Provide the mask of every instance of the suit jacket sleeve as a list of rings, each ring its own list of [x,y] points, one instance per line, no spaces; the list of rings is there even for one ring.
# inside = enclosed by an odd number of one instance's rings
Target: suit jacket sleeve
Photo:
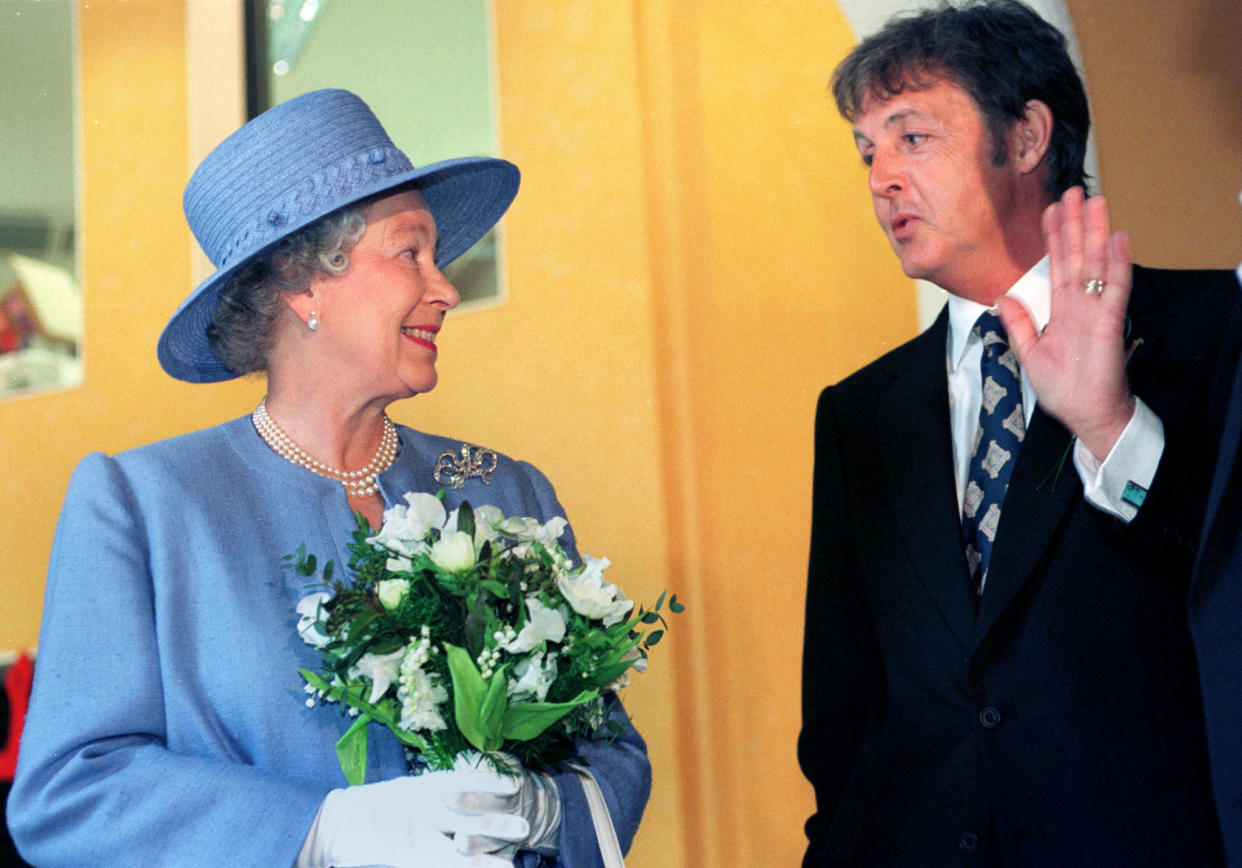
[[[805,824],[809,845],[805,865],[822,864],[848,857],[864,822],[861,772],[866,722],[874,714],[883,689],[882,672],[868,604],[856,566],[863,554],[854,549],[844,478],[845,457],[834,419],[833,389],[828,388],[820,396],[816,422],[812,525],[802,668],[802,727],[798,743],[799,762],[816,793],[816,811]]]
[[[1213,464],[1218,450],[1239,350],[1238,329],[1241,314],[1237,282],[1229,271],[1165,271],[1135,266],[1135,285],[1163,304],[1150,312],[1135,304],[1133,338],[1144,341],[1135,350],[1128,369],[1134,391],[1161,418],[1165,434],[1165,448],[1145,502],[1128,527],[1101,513],[1100,520],[1110,526],[1106,534],[1141,565],[1159,564],[1164,575],[1182,577],[1188,575],[1196,555]]]

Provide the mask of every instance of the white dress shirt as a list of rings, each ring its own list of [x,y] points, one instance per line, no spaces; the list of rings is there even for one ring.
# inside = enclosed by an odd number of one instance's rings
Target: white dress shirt
[[[1084,497],[1096,507],[1128,523],[1139,509],[1123,493],[1149,489],[1164,449],[1163,426],[1158,416],[1136,397],[1136,409],[1129,423],[1105,460],[1101,463],[1079,442],[1074,443],[1073,462],[1084,487]],[[949,326],[948,330],[947,367],[955,473],[959,511],[962,504],[978,422],[982,390],[980,367],[982,343],[972,330],[976,320],[987,308],[979,303],[948,294]],[[1050,318],[1051,289],[1048,260],[1045,256],[1006,293],[1026,307],[1041,333]],[[1029,425],[1037,400],[1035,391],[1022,370],[1021,383],[1024,416]]]

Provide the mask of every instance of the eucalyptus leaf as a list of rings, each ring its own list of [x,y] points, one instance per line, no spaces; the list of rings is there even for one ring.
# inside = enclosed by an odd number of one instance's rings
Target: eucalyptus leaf
[[[647,647],[653,646],[661,640],[664,634],[664,630],[655,630],[646,636],[645,645]]]
[[[299,574],[305,577],[309,577],[314,575],[316,571],[316,559],[314,555],[302,557],[305,554],[304,549],[299,549],[299,558],[296,570]]]

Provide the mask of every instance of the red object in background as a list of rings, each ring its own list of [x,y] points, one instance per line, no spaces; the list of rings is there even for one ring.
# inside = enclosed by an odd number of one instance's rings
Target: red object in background
[[[22,348],[22,338],[1,306],[0,308],[0,354],[11,352]]]
[[[0,353],[12,352],[25,347],[31,343],[31,339],[44,333],[38,318],[35,309],[24,288],[20,283],[15,283],[0,292]]]
[[[20,739],[26,716],[33,676],[33,664],[29,656],[23,652],[5,674],[4,685],[9,705],[9,724],[7,736],[0,754],[0,780],[12,781],[15,775]]]

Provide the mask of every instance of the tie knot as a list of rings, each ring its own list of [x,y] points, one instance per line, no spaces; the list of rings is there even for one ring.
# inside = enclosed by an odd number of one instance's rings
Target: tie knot
[[[1007,348],[1007,335],[999,317],[994,311],[987,310],[980,315],[974,325],[973,332],[979,336],[985,349],[996,344]]]

